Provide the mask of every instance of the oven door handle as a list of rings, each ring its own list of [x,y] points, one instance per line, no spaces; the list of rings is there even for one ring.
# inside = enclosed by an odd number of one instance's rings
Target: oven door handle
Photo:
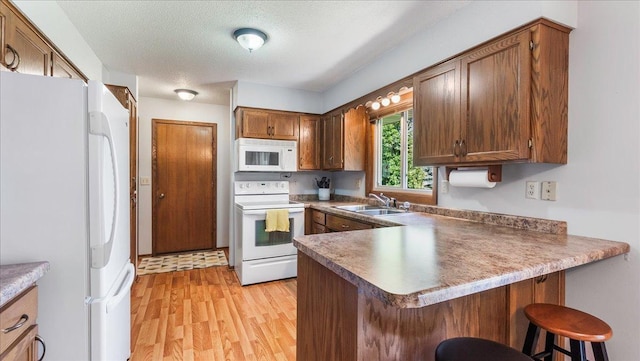
[[[242,213],[245,215],[262,215],[266,214],[266,210],[244,210]],[[294,209],[289,209],[289,213],[300,213],[304,212],[304,208],[298,208]]]

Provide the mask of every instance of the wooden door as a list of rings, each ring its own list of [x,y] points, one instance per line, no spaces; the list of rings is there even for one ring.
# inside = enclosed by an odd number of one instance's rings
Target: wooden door
[[[153,139],[153,179],[152,183],[153,205],[153,254],[158,254],[205,249],[216,249],[216,167],[217,129],[216,124],[174,121],[153,119],[152,133]]]
[[[281,113],[271,113],[269,116],[269,121],[270,131],[271,137],[275,139],[290,140],[298,140],[298,125],[299,117],[297,114]]]
[[[460,107],[459,98],[460,80],[459,59],[454,59],[428,70],[414,78],[414,115],[415,119],[414,134],[414,165],[450,164],[456,161],[456,154],[459,154],[460,134]]]
[[[473,51],[461,59],[461,98],[463,117],[461,133],[461,139],[465,142],[462,146],[462,160],[467,161],[517,160],[529,158],[530,120],[530,76],[531,72],[530,31],[526,30]]]
[[[254,110],[242,110],[242,136],[250,138],[270,138],[269,129],[269,113],[264,111]]]
[[[298,168],[301,170],[319,170],[321,166],[320,162],[321,126],[320,116],[302,115],[299,120],[299,140],[298,145],[299,161]]]

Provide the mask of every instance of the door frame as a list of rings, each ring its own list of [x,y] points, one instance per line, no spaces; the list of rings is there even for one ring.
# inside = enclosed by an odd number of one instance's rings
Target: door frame
[[[156,128],[158,124],[178,125],[189,126],[187,125],[199,126],[203,126],[212,128],[212,159],[211,164],[213,176],[212,195],[211,203],[212,209],[212,241],[212,249],[217,249],[217,171],[217,123],[210,123],[191,121],[172,120],[152,118],[152,188],[151,192],[152,202],[152,235],[151,239],[153,256],[157,256],[156,247],[157,224],[158,188],[156,180],[158,176],[157,161],[157,133]]]

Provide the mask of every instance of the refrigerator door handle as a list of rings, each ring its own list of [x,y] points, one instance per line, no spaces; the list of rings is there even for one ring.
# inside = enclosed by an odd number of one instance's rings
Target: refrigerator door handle
[[[135,269],[133,263],[127,263],[125,278],[117,289],[116,293],[107,301],[106,306],[106,312],[108,313],[116,307],[121,302],[123,298],[129,296],[130,290],[132,286],[133,282],[135,278]]]
[[[115,236],[116,224],[118,220],[118,208],[119,202],[118,168],[113,139],[111,133],[111,128],[108,119],[104,113],[97,111],[93,111],[89,113],[89,133],[98,136],[102,136],[107,140],[110,152],[111,159],[114,189],[114,205],[110,233],[107,241],[105,241],[103,232],[100,232],[100,243],[91,247],[91,264],[93,268],[103,268],[109,261]],[[104,212],[104,191],[100,184],[99,189],[100,195],[98,196],[99,208],[99,212]],[[98,219],[102,219],[101,215]]]
[[[98,298],[86,297],[85,300],[85,304],[91,304],[106,303],[106,312],[109,313],[109,311],[114,309],[129,293],[135,277],[135,269],[132,263],[128,263],[119,276],[113,287],[106,296]]]

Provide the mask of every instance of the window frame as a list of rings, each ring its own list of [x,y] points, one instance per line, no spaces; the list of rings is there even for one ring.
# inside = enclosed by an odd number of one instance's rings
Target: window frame
[[[431,191],[415,190],[378,185],[378,170],[382,160],[378,157],[379,153],[378,139],[378,119],[401,112],[405,112],[413,107],[413,99],[412,94],[407,99],[403,99],[401,106],[397,106],[392,112],[379,113],[375,114],[370,111],[370,123],[367,129],[367,143],[366,194],[373,193],[384,193],[386,196],[395,198],[400,203],[407,201],[413,203],[429,205],[437,205],[437,197],[438,167],[433,166],[433,182]],[[407,127],[405,122],[401,131],[403,135],[401,142],[405,149]],[[404,166],[408,163],[407,152],[403,151],[401,156],[403,159]],[[406,177],[401,182],[406,185]]]

